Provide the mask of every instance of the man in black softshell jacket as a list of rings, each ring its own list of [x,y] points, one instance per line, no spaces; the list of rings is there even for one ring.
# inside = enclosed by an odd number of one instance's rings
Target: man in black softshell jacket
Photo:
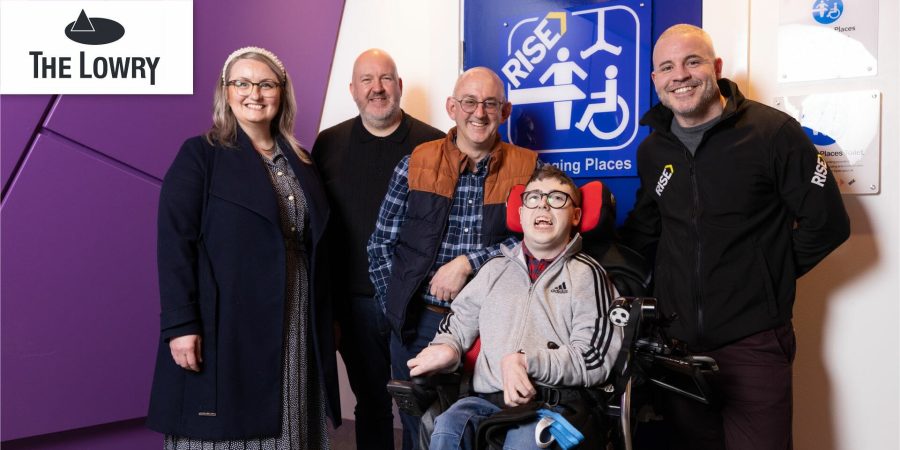
[[[692,25],[676,25],[665,31],[654,46],[652,79],[661,102],[645,114],[640,123],[654,129],[638,148],[637,165],[641,183],[634,208],[620,231],[622,240],[654,262],[654,293],[664,314],[677,314],[668,335],[685,343],[691,351],[715,357],[721,370],[711,382],[718,399],[711,407],[672,395],[665,398],[664,416],[673,423],[675,448],[704,449],[791,449],[792,371],[795,343],[791,320],[797,280],[849,237],[849,223],[836,180],[800,125],[787,114],[743,97],[736,84],[721,77],[722,60],[716,57],[709,35]]]

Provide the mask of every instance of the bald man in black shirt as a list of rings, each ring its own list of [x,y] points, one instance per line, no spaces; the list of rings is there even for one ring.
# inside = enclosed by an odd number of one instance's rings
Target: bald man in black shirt
[[[445,133],[414,118],[400,109],[402,86],[394,60],[383,50],[371,49],[362,53],[354,63],[350,91],[361,115],[322,131],[315,142],[312,156],[322,176],[331,206],[332,213],[324,242],[333,264],[330,273],[336,315],[341,331],[339,347],[357,403],[355,410],[357,448],[394,449],[391,398],[385,387],[391,375],[389,348],[390,330],[381,307],[374,298],[374,288],[369,280],[366,243],[373,230],[379,209],[395,166],[419,144],[444,137]]]

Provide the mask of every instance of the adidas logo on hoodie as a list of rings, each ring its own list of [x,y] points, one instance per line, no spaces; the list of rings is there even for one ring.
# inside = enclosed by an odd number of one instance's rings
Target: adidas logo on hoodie
[[[568,293],[566,282],[563,282],[563,283],[555,287],[550,290],[551,293],[562,294]]]

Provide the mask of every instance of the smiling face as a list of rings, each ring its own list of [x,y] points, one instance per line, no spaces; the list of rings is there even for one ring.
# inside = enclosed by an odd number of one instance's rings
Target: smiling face
[[[468,70],[457,81],[453,96],[447,99],[446,108],[451,119],[456,122],[457,132],[457,146],[470,157],[486,156],[493,146],[497,138],[497,132],[499,125],[507,119],[511,110],[511,105],[505,102],[503,83],[495,73],[486,68],[479,67]],[[460,101],[468,99],[481,102],[487,100],[494,100],[502,103],[497,111],[485,111],[484,104],[478,104],[473,112],[469,113],[463,111]]]
[[[716,57],[710,40],[701,30],[683,27],[664,32],[658,40],[653,52],[654,69],[651,75],[660,101],[674,113],[676,118],[682,126],[696,126],[718,117],[722,111],[722,103],[717,81],[721,76],[722,60]]]
[[[385,128],[397,123],[401,119],[400,102],[402,91],[402,80],[398,77],[395,63],[385,52],[373,49],[362,53],[356,60],[353,70],[353,76],[350,86],[350,92],[358,108],[363,121],[369,128]]]
[[[543,193],[558,191],[568,194],[570,198],[564,207],[558,209],[552,208],[548,205],[546,197],[542,199],[536,208],[532,209],[521,206],[519,212],[524,235],[523,240],[529,251],[536,257],[543,259],[553,258],[564,250],[570,239],[573,228],[580,224],[581,214],[581,208],[576,206],[572,200],[574,192],[571,187],[554,178],[545,178],[531,182],[526,186],[525,191],[539,191]]]
[[[237,121],[244,130],[256,127],[270,128],[272,120],[278,115],[281,99],[281,87],[274,89],[264,95],[259,86],[253,86],[249,94],[242,95],[235,86],[226,86],[227,102]],[[239,59],[232,64],[226,78],[227,81],[241,80],[256,83],[268,81],[281,84],[279,78],[268,65],[260,61],[252,59]]]

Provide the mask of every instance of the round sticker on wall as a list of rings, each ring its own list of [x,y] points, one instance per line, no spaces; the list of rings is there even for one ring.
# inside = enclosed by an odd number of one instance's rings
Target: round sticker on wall
[[[827,25],[837,21],[843,13],[844,6],[842,0],[815,0],[812,9],[812,16],[818,23]]]

